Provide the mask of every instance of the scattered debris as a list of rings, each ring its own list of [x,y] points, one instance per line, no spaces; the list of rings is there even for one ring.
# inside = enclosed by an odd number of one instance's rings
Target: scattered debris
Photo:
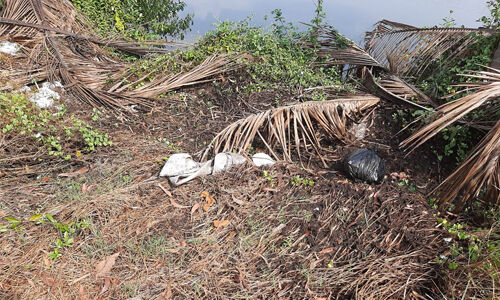
[[[268,155],[264,153],[257,153],[252,156],[252,160],[254,164],[258,167],[265,166],[271,166],[275,164],[275,161]]]
[[[241,165],[247,162],[246,158],[242,155],[228,152],[217,153],[214,159],[206,162],[195,162],[188,153],[180,153],[174,154],[169,158],[160,172],[159,177],[169,177],[170,182],[175,185],[178,186],[188,182],[198,177],[211,174],[214,175],[229,170],[232,166]],[[275,162],[270,156],[264,153],[257,153],[252,158],[253,162],[257,167],[264,166],[272,166]]]
[[[385,162],[378,157],[376,153],[371,150],[367,149],[359,149],[352,153],[349,157],[346,162],[346,169],[350,175],[354,178],[360,179],[369,183],[373,183],[378,182],[383,178],[385,170]]]
[[[14,56],[17,54],[17,53],[21,48],[19,44],[10,42],[8,41],[4,41],[0,42],[0,52]]]
[[[230,169],[233,165],[240,165],[245,163],[246,161],[245,157],[239,154],[224,152],[226,153],[220,153],[215,156],[214,161],[213,167],[212,174],[216,174]]]
[[[363,140],[366,135],[367,126],[366,122],[362,122],[358,124],[357,123],[353,124],[350,128],[349,131],[356,139],[357,140]]]
[[[54,104],[54,100],[60,100],[60,94],[53,89],[58,88],[63,89],[63,85],[57,81],[53,83],[48,82],[44,82],[38,92],[31,96],[29,100],[34,103],[41,108],[46,108],[50,107]]]
[[[30,87],[29,86],[25,86],[17,90],[17,92],[24,93],[28,93],[32,91]]]

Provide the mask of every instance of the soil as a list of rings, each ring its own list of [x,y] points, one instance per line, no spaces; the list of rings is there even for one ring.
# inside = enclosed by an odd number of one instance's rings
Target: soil
[[[22,229],[0,233],[0,299],[224,299],[228,298],[277,299],[392,299],[433,297],[440,294],[439,284],[443,279],[435,260],[449,248],[443,240],[448,235],[436,225],[436,211],[429,206],[427,194],[436,186],[441,174],[431,149],[423,147],[407,156],[398,146],[408,132],[397,134],[401,127],[391,116],[397,107],[383,100],[368,118],[368,133],[364,139],[348,145],[324,138],[330,168],[323,168],[313,153],[303,165],[280,162],[268,169],[270,176],[264,176],[262,169],[247,164],[215,176],[206,176],[179,187],[170,187],[167,179],[157,178],[164,158],[175,152],[199,153],[222,128],[249,114],[273,107],[277,99],[281,104],[293,102],[293,97],[285,93],[269,92],[237,95],[229,82],[196,87],[160,100],[152,111],[123,121],[110,114],[93,123],[108,133],[116,146],[64,163],[37,164],[30,160],[2,165],[0,215],[22,219]],[[386,176],[380,184],[370,185],[348,178],[342,168],[342,161],[354,148],[372,148],[386,163]],[[90,225],[75,236],[72,246],[63,248],[57,261],[46,258],[61,234],[50,224],[36,224],[27,219],[38,213],[50,213],[58,221],[66,224],[85,219]],[[69,95],[63,99],[69,111],[91,122],[87,107],[73,102]],[[118,252],[117,259],[105,275],[97,276],[96,265]],[[312,186],[292,185],[291,181],[295,176],[314,181]],[[215,204],[204,209],[205,199],[199,195],[205,191],[215,199]],[[71,178],[58,176],[64,172],[72,172],[83,167],[89,170]],[[401,185],[406,178],[410,184]]]

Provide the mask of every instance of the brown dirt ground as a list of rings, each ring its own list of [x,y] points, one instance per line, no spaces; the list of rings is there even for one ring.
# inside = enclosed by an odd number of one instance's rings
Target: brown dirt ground
[[[216,176],[207,176],[180,187],[170,187],[167,180],[157,177],[163,163],[162,158],[178,151],[197,153],[225,126],[247,114],[272,107],[277,98],[281,104],[289,102],[290,95],[270,92],[236,97],[228,84],[215,86],[208,84],[161,100],[153,111],[130,121],[121,122],[109,114],[93,124],[107,130],[116,146],[63,163],[55,162],[37,163],[21,158],[12,163],[8,163],[9,151],[0,152],[1,169],[0,216],[8,216],[23,220],[23,229],[0,234],[0,299],[238,299],[242,298],[261,299],[389,299],[414,298],[439,295],[439,282],[443,279],[435,261],[447,248],[443,241],[444,231],[438,228],[425,195],[437,182],[439,175],[430,150],[424,148],[406,158],[397,146],[402,137],[394,135],[398,129],[391,116],[394,108],[383,102],[370,118],[371,124],[367,138],[351,146],[325,140],[325,145],[330,146],[331,169],[321,168],[313,155],[303,168],[295,164],[279,163],[268,170],[272,178],[265,178],[262,169],[246,165]],[[372,147],[387,163],[387,176],[380,185],[368,185],[347,179],[339,167],[341,159],[356,147]],[[49,213],[63,223],[85,219],[92,225],[75,236],[73,247],[63,248],[61,257],[54,261],[46,258],[60,234],[51,225],[36,225],[27,219],[38,213]],[[96,264],[115,253],[119,254],[110,272],[96,278]],[[89,119],[88,108],[72,103],[69,96],[64,100],[70,111]],[[397,186],[401,180],[388,174],[403,172],[415,186],[416,190]],[[315,181],[313,186],[292,186],[289,181],[296,176]],[[60,178],[58,174],[77,170],[88,166],[89,171],[73,178]],[[217,202],[205,211],[201,206],[207,202],[199,195],[206,190]],[[213,222],[226,220],[230,223],[216,229]],[[165,138],[171,143],[159,142],[157,138]],[[157,184],[167,188],[168,196]]]

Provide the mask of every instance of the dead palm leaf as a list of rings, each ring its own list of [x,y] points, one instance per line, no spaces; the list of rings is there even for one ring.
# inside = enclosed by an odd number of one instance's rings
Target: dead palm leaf
[[[415,149],[427,141],[438,133],[443,129],[453,123],[458,121],[474,110],[500,97],[500,70],[490,68],[489,71],[482,71],[469,74],[463,76],[485,80],[482,82],[468,83],[457,86],[467,87],[469,91],[474,90],[476,91],[461,98],[447,103],[439,107],[435,114],[434,120],[407,139],[401,143],[401,147],[408,149]]]
[[[375,81],[370,71],[366,68],[363,73],[365,81],[365,85],[371,93],[389,100],[422,109],[428,110],[428,108],[422,106],[410,100],[413,99],[418,99],[419,103],[424,104],[433,105],[433,101],[422,92],[412,85],[395,75],[395,66],[390,58],[387,65],[383,65],[374,57],[353,42],[344,38],[340,37],[336,30],[325,27],[315,27],[319,45],[319,49],[316,44],[317,56],[323,59],[321,64],[332,65],[346,65],[364,67],[374,67],[382,70],[384,74],[384,81],[381,85]],[[315,46],[314,44],[306,44],[311,48]],[[386,82],[388,86],[383,86]]]
[[[186,86],[198,84],[207,81],[207,79],[231,70],[232,70],[238,66],[234,62],[243,56],[232,57],[229,55],[223,55],[219,56],[215,55],[208,58],[200,64],[189,71],[168,76],[162,75],[158,76],[150,82],[138,88],[126,93],[129,96],[138,96],[148,98],[152,98],[163,93]],[[138,84],[142,80],[134,82],[134,84]],[[118,90],[123,90],[123,86],[122,88]],[[142,78],[143,81],[146,78]]]
[[[391,74],[385,74],[379,82],[376,81],[369,69],[365,68],[363,70],[363,84],[373,94],[396,103],[404,103],[415,108],[429,111],[430,109],[412,101],[413,99],[417,99],[426,104],[432,103],[432,100],[419,90],[396,76]]]
[[[446,53],[448,60],[460,55],[471,45],[477,41],[473,34],[487,35],[498,32],[494,30],[463,28],[418,28],[405,24],[382,20],[376,24],[376,28],[372,31],[365,34],[365,50],[378,62],[387,69],[392,69],[398,76],[405,76],[409,75],[417,77],[424,73],[431,63]]]
[[[273,109],[249,116],[230,125],[220,132],[214,139],[203,155],[203,159],[207,158],[209,151],[213,149],[214,154],[221,152],[236,150],[240,153],[244,152],[253,142],[257,135],[274,156],[279,159],[273,149],[277,144],[281,148],[284,160],[292,161],[292,150],[294,146],[300,159],[302,147],[307,151],[312,148],[326,164],[320,154],[321,145],[317,130],[321,129],[330,136],[346,142],[351,139],[351,134],[347,132],[346,125],[348,118],[353,118],[358,114],[378,103],[380,98],[366,95],[326,101],[312,101]]]
[[[470,154],[457,170],[453,172],[450,176],[437,187],[434,191],[439,198],[441,207],[445,206],[458,197],[460,197],[456,210],[460,210],[466,201],[473,197],[480,197],[484,191],[483,200],[492,205],[498,205],[500,202],[500,119],[496,124],[473,150]]]
[[[435,189],[436,194],[440,197],[442,207],[460,196],[458,209],[470,198],[479,196],[485,190],[484,199],[491,204],[497,205],[500,198],[500,158],[500,119],[476,147],[460,167]],[[449,125],[462,119],[469,113],[479,108],[487,106],[498,108],[494,103],[500,96],[500,70],[489,68],[489,71],[475,72],[466,76],[483,80],[482,82],[468,83],[459,85],[475,92],[439,107],[432,122],[425,126],[400,144],[403,147],[412,151],[427,141]],[[495,115],[498,119],[498,109]]]

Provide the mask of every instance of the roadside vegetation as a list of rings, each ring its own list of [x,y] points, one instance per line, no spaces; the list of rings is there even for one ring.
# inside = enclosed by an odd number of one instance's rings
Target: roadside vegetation
[[[484,29],[457,29],[452,13],[438,27],[419,28],[383,19],[368,35],[362,48],[346,38],[325,22],[322,0],[316,2],[315,17],[302,29],[287,21],[280,8],[269,13],[273,23],[269,27],[252,26],[250,17],[238,22],[222,21],[190,47],[165,49],[165,40],[183,39],[194,17],[182,14],[187,4],[179,0],[34,0],[39,6],[16,0],[5,1],[0,6],[11,10],[6,18],[29,23],[43,15],[42,23],[66,30],[56,35],[50,30],[0,23],[0,35],[12,36],[25,45],[21,56],[0,55],[1,74],[0,117],[0,298],[159,298],[341,298],[364,299],[396,298],[497,299],[500,264],[499,158],[500,148],[500,70],[489,68],[499,42],[500,0],[487,1],[491,15],[481,18]],[[248,153],[267,152],[281,162],[272,167],[259,168],[246,166],[214,176],[207,176],[173,189],[157,172],[172,153],[187,152],[202,159],[221,151]],[[349,179],[339,165],[354,148],[374,148],[387,163],[387,176],[380,184],[371,185]],[[37,91],[41,82],[62,80],[61,99],[48,108],[40,108],[21,87],[27,85]],[[408,55],[399,39],[420,43],[423,52]],[[56,11],[69,19],[54,18]],[[30,57],[42,58],[32,64]]]

